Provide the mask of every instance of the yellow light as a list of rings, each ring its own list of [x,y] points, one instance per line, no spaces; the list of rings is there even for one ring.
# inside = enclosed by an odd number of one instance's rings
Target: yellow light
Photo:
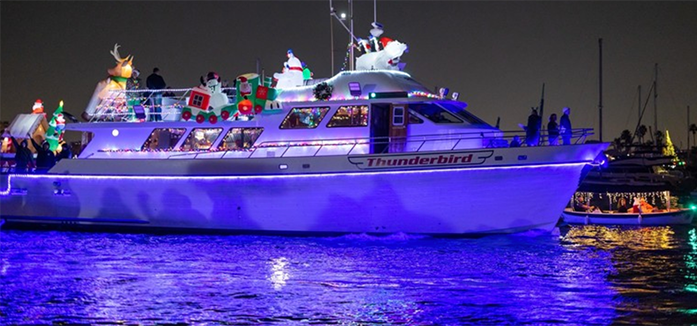
[[[61,106],[62,107],[64,102],[63,101],[62,99],[59,104],[59,106]]]

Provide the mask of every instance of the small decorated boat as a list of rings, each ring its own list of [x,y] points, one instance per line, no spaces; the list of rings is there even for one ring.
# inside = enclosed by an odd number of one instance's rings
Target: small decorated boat
[[[691,224],[694,217],[694,212],[690,209],[680,208],[654,212],[640,213],[620,213],[612,211],[585,212],[575,211],[570,208],[566,208],[562,214],[564,223],[572,225],[586,225],[590,224],[605,225],[636,225],[651,226],[682,225]]]
[[[563,223],[570,224],[629,225],[642,225],[651,226],[692,224],[694,216],[694,208],[677,207],[677,199],[670,196],[670,191],[622,192],[607,192],[603,193],[577,192],[571,202],[570,206],[565,209],[562,214]],[[653,201],[654,205],[648,203]]]

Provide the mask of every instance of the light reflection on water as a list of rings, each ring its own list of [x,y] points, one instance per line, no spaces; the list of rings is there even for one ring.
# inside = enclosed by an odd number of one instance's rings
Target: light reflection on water
[[[312,323],[369,324],[602,324],[685,324],[696,320],[697,302],[697,242],[694,229],[646,228],[625,230],[601,227],[578,227],[560,235],[532,234],[486,237],[478,239],[439,239],[401,234],[379,238],[362,235],[351,235],[334,238],[300,238],[249,236],[171,236],[53,232],[0,231],[0,324],[65,322],[94,323],[178,323],[201,324],[246,323],[306,324]]]

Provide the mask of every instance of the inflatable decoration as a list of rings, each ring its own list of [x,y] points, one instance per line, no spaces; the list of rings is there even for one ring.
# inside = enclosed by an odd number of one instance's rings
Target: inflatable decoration
[[[305,62],[302,62],[303,72],[303,80],[308,80],[312,79],[313,75],[312,71],[308,68]]]
[[[49,144],[52,151],[56,151],[60,143],[63,139],[63,132],[65,128],[65,119],[63,113],[63,101],[61,101],[58,108],[54,112],[52,118],[49,123],[49,127],[47,131],[45,136],[46,140]]]
[[[112,119],[115,120],[120,120],[125,117],[127,112],[132,111],[132,105],[139,104],[139,101],[127,100],[126,96],[124,92],[127,87],[127,81],[132,77],[133,71],[133,56],[130,55],[122,59],[118,51],[119,45],[115,43],[114,48],[110,53],[116,60],[116,66],[107,70],[109,77],[97,84],[93,97],[82,116],[86,120],[91,120],[96,114],[100,120]]]
[[[187,121],[194,117],[196,122],[201,123],[207,121],[212,124],[216,124],[218,120],[226,120],[233,116],[237,115],[238,111],[235,105],[228,103],[228,97],[222,92],[220,78],[218,74],[214,72],[209,72],[205,79],[202,75],[200,78],[201,85],[192,89],[187,106],[182,109],[182,119]]]
[[[364,54],[357,58],[356,63],[356,70],[399,70],[400,57],[407,49],[407,45],[395,40],[388,43],[383,50]]]
[[[294,55],[293,51],[289,49],[287,53],[288,60],[284,63],[284,67],[282,73],[275,73],[273,77],[277,80],[276,87],[279,89],[290,88],[303,85],[303,69],[301,61],[296,57]]]
[[[321,101],[325,101],[329,99],[332,95],[333,90],[333,86],[332,85],[325,82],[321,82],[314,87],[313,92],[315,98]]]
[[[371,23],[372,28],[370,31],[370,35],[368,39],[359,39],[358,44],[357,44],[360,51],[364,53],[374,53],[383,50],[387,44],[393,40],[387,37],[380,37],[384,32],[383,25],[377,22]]]
[[[272,77],[265,77],[263,86],[260,83],[260,78],[258,74],[252,73],[247,73],[237,77],[236,90],[236,104],[240,113],[244,115],[260,114],[268,110],[279,109],[281,104],[276,101],[279,92],[277,89],[271,87]]]
[[[32,114],[43,114],[45,117],[46,115],[44,111],[43,103],[42,103],[41,99],[37,99],[34,104],[32,108]]]

